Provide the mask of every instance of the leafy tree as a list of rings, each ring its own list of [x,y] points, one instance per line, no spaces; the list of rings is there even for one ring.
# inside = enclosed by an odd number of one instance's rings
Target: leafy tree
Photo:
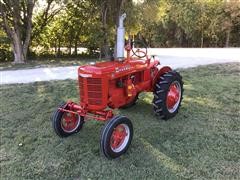
[[[33,9],[35,4],[35,0],[21,0],[17,2],[13,0],[2,0],[4,1],[0,1],[0,7],[1,17],[0,24],[1,26],[5,31],[9,39],[10,39],[14,55],[14,63],[21,63],[25,62],[27,54],[29,44],[31,36],[32,26],[32,19]]]
[[[231,37],[231,33],[235,31],[235,37],[233,40],[235,39],[237,44],[240,45],[240,1],[228,1],[230,2],[225,2],[223,8],[223,13],[222,13],[224,17],[223,18],[222,24],[223,24],[222,30],[225,31],[226,35],[225,42],[225,46],[227,47],[229,46]],[[232,34],[233,37],[234,35],[234,34]]]
[[[141,19],[143,23],[141,30],[143,36],[145,36],[150,46],[165,46],[169,47],[176,46],[192,46],[196,47],[213,46],[223,46],[224,39],[226,39],[226,47],[231,39],[234,43],[239,45],[239,23],[240,1],[207,0],[145,0],[140,6],[142,14]],[[231,38],[232,35],[235,38]]]
[[[240,46],[240,0],[233,1],[219,0],[143,0],[139,1],[131,0],[91,0],[87,1],[83,0],[46,0],[42,1],[34,0],[0,0],[0,26],[5,33],[0,33],[0,39],[5,45],[0,48],[5,48],[4,52],[9,50],[10,44],[14,53],[14,63],[21,63],[26,61],[29,50],[33,50],[40,55],[45,53],[58,55],[62,54],[61,47],[67,48],[68,55],[78,55],[78,47],[87,47],[90,53],[100,53],[101,57],[110,57],[110,50],[116,41],[116,32],[118,24],[118,18],[123,12],[127,12],[127,18],[125,24],[127,34],[143,40],[151,47],[192,47],[227,46]]]
[[[46,0],[46,7],[44,8],[37,6],[40,1],[34,0],[21,0],[17,1],[13,0],[0,0],[0,25],[4,30],[10,40],[14,56],[14,63],[24,63],[27,59],[27,55],[32,39],[36,38],[42,32],[44,28],[53,18],[60,10],[62,8],[54,8],[54,5],[58,4],[58,6],[63,4],[61,0]],[[34,6],[36,12],[39,7],[41,10],[34,22],[32,21],[34,14]]]
[[[65,6],[65,8],[53,18],[53,19],[34,40],[34,46],[38,45],[43,46],[47,50],[51,50],[54,46],[55,54],[60,55],[61,53],[60,47],[68,47],[68,53],[69,55],[73,54],[72,47],[74,47],[74,54],[77,55],[77,49],[79,46],[90,47],[92,46],[97,47],[99,46],[98,42],[100,38],[95,34],[99,35],[99,16],[97,12],[97,7],[89,1],[84,3],[80,1],[69,1]],[[90,45],[90,42],[98,45]],[[94,39],[89,37],[97,37]],[[89,41],[88,43],[85,41]]]
[[[62,9],[66,8],[65,7],[65,5],[64,1],[58,0],[47,0],[43,1],[37,1],[36,4],[35,8],[37,12],[36,14],[35,12],[35,16],[33,19],[33,31],[31,35],[31,39],[33,39],[41,34],[46,26],[53,21],[54,17],[60,13]],[[45,1],[45,6],[43,9],[42,5],[43,6],[40,2],[44,3]]]

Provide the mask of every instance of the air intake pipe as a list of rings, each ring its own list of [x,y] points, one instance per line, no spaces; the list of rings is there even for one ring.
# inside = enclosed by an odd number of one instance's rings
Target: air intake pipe
[[[126,13],[125,13],[120,16],[119,17],[119,25],[117,29],[117,47],[116,58],[119,62],[120,61],[124,60],[124,54],[125,38],[125,29],[123,24],[124,22],[125,17],[126,19]]]

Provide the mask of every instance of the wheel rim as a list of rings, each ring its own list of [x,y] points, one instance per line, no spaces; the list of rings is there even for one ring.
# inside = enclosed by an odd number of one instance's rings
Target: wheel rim
[[[61,128],[62,128],[64,132],[70,133],[75,131],[79,126],[80,125],[81,117],[79,115],[71,113],[65,112],[62,117],[61,122]]]
[[[130,131],[129,127],[125,124],[121,124],[119,125],[115,128],[114,129],[114,130],[111,136],[110,140],[110,144],[112,151],[116,152],[120,152],[121,151],[126,147],[129,140],[130,135]]]
[[[175,81],[170,85],[169,90],[167,96],[167,108],[170,113],[171,113],[175,112],[179,105],[181,97],[181,87],[179,82],[177,81]]]

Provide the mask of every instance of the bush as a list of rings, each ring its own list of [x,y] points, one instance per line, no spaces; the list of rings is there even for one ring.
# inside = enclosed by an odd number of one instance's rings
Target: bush
[[[0,62],[3,62],[12,61],[13,57],[13,55],[11,51],[6,49],[0,48]]]

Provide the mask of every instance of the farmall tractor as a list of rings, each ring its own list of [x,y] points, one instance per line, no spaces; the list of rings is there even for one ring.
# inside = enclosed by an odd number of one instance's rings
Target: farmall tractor
[[[101,132],[100,148],[103,155],[110,159],[117,158],[126,152],[130,144],[133,137],[133,125],[128,117],[120,115],[114,115],[112,110],[118,108],[127,108],[134,105],[138,98],[140,92],[153,92],[153,110],[156,116],[166,120],[175,116],[179,109],[182,100],[183,86],[182,78],[177,71],[173,71],[169,66],[162,66],[159,61],[153,57],[147,56],[147,48],[133,48],[135,42],[130,42],[125,45],[125,32],[123,24],[126,14],[119,17],[119,26],[117,32],[117,57],[114,61],[100,62],[78,67],[78,77],[80,100],[79,104],[69,101],[60,105],[52,115],[53,128],[58,136],[62,137],[66,137],[79,132],[88,119],[93,119],[106,122]],[[124,48],[127,52],[127,57],[124,59]]]

